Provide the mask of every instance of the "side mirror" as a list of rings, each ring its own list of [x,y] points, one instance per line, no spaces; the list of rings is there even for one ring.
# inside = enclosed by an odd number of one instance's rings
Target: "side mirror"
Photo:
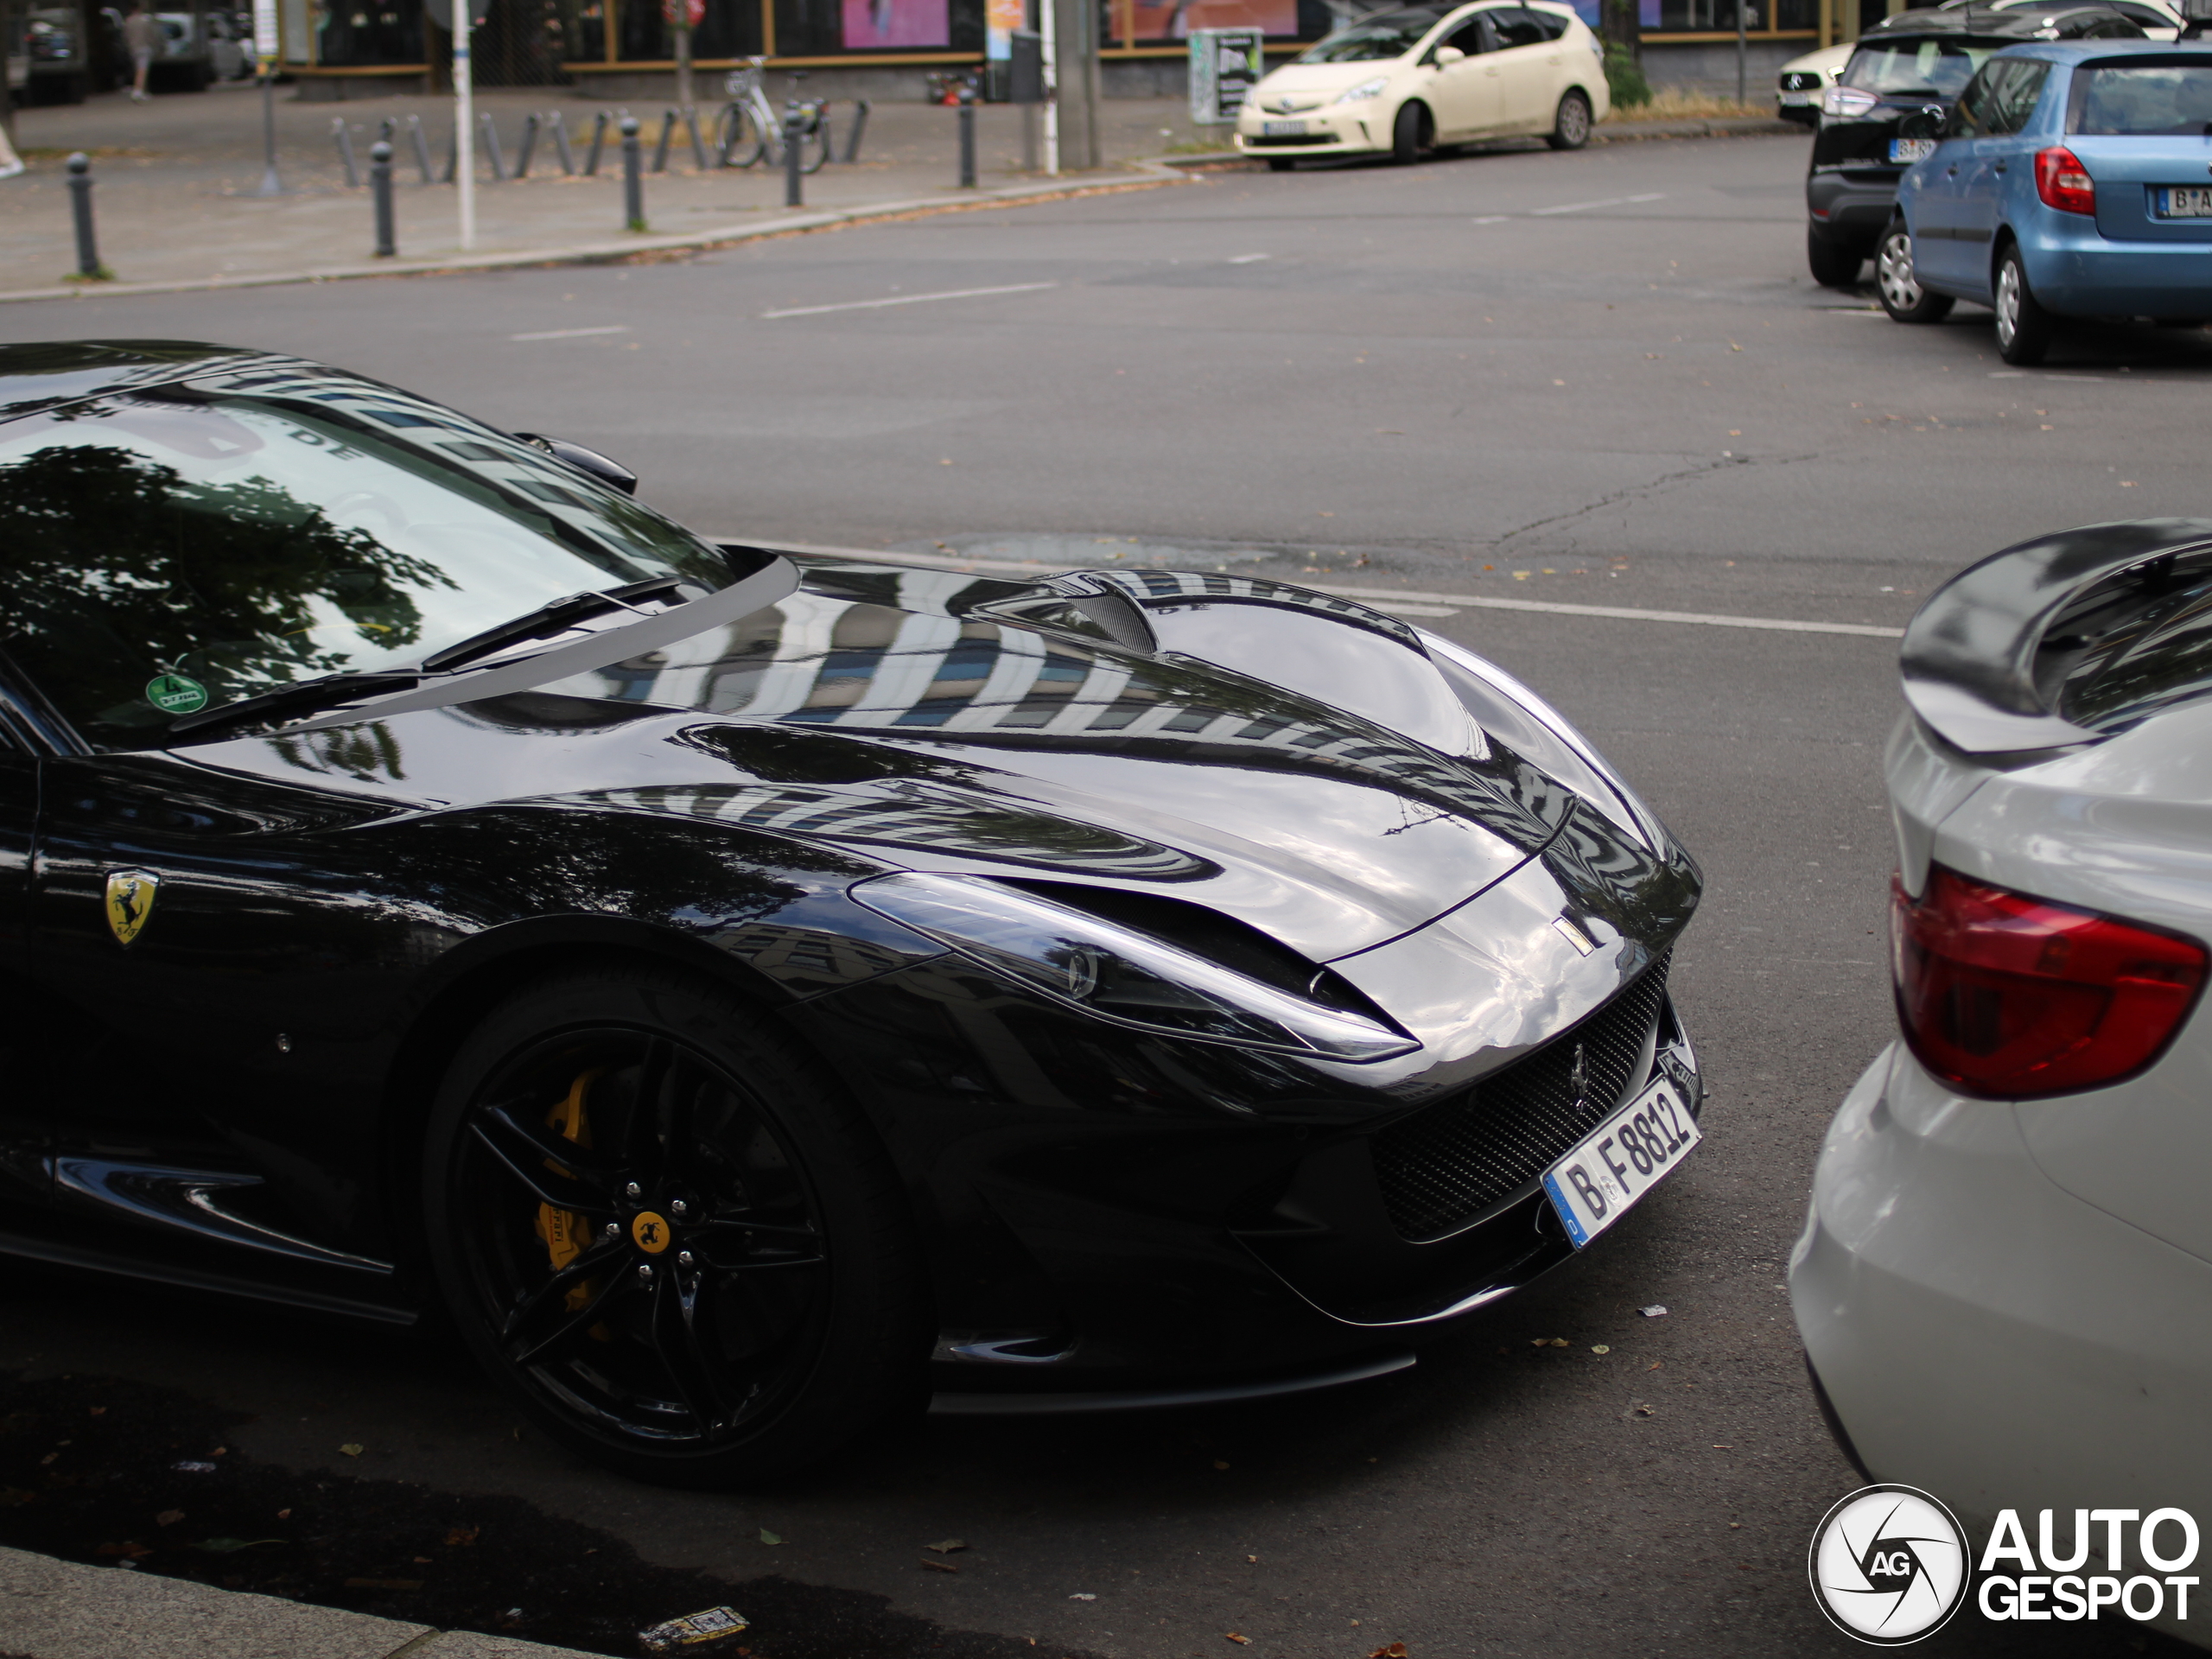
[[[1897,136],[1901,140],[1939,141],[1943,136],[1944,121],[1942,111],[1923,107],[1904,117],[1898,124]]]
[[[1447,67],[1464,60],[1465,54],[1459,48],[1447,45],[1438,48],[1434,54],[1434,63],[1440,68]]]
[[[518,432],[512,435],[567,465],[623,493],[634,496],[639,480],[637,475],[607,457],[591,449],[565,441],[540,435]]]

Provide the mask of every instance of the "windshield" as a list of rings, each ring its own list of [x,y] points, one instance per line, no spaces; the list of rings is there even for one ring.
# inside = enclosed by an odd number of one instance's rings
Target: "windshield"
[[[115,750],[160,747],[174,718],[324,675],[414,669],[427,654],[559,598],[657,577],[681,575],[702,592],[728,585],[733,573],[718,551],[676,525],[518,441],[437,406],[359,380],[264,370],[226,378],[262,382],[263,396],[229,396],[170,387],[86,402],[0,426],[0,645],[90,744]]]
[[[1952,39],[1918,39],[1878,44],[1861,44],[1853,55],[1841,79],[1845,86],[1886,96],[1922,95],[1944,99],[1955,99],[1986,59],[2002,48],[1999,42],[1967,42]]]
[[[1326,38],[1307,50],[1296,61],[1301,64],[1346,63],[1395,59],[1413,50],[1439,21],[1440,11],[1408,10],[1386,13],[1362,20]]]
[[[2091,136],[2212,136],[2212,59],[2192,62],[2097,66],[2081,70],[2074,76],[2069,132]]]

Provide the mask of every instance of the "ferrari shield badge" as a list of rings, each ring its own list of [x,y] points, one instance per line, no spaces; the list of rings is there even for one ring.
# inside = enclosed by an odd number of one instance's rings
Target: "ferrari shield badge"
[[[161,880],[156,874],[137,870],[110,871],[105,883],[105,912],[107,922],[118,942],[127,946],[140,934],[150,915]]]

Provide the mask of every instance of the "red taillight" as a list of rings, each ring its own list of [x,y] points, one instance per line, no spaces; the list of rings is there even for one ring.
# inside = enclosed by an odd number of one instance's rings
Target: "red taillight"
[[[2039,151],[2035,158],[2036,182],[2038,195],[2045,204],[2058,210],[2090,216],[2096,213],[2094,182],[2079,160],[2067,147],[2053,147]]]
[[[2205,976],[2208,952],[2195,941],[1976,882],[1936,866],[1916,903],[1894,881],[1892,910],[1893,979],[1901,1025],[1913,1052],[1929,1071],[1965,1094],[2019,1099],[2072,1092],[2117,1082],[2145,1068],[2161,1052],[2190,1009]]]

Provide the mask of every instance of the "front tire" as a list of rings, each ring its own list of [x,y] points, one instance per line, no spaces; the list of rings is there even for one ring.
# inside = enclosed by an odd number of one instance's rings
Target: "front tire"
[[[447,1306],[477,1359],[550,1437],[631,1478],[672,1485],[715,1488],[769,1478],[825,1456],[900,1408],[923,1401],[928,1335],[912,1225],[886,1154],[836,1080],[768,1018],[715,987],[655,966],[563,973],[530,983],[494,1009],[462,1046],[441,1084],[426,1141],[423,1193],[428,1245]]]
[[[1571,89],[1561,97],[1556,111],[1554,129],[1546,136],[1546,143],[1555,150],[1577,150],[1587,145],[1592,127],[1592,111],[1587,95],[1579,89]]]
[[[1822,287],[1846,291],[1856,290],[1864,257],[1856,249],[1841,246],[1825,238],[1808,228],[1806,245],[1808,264],[1815,281]]]
[[[1433,118],[1426,105],[1416,101],[1409,101],[1399,108],[1394,122],[1392,153],[1395,162],[1402,165],[1413,164],[1428,149],[1433,137]]]
[[[1886,230],[1876,252],[1877,288],[1882,307],[1893,321],[1906,324],[1932,324],[1941,321],[1954,308],[1953,297],[1929,291],[1920,284],[1915,270],[1910,234],[1901,220]]]
[[[2000,257],[1995,289],[1996,334],[2000,356],[2009,365],[2031,366],[2042,362],[2056,333],[2055,319],[2033,296],[2017,245],[2008,245]]]

